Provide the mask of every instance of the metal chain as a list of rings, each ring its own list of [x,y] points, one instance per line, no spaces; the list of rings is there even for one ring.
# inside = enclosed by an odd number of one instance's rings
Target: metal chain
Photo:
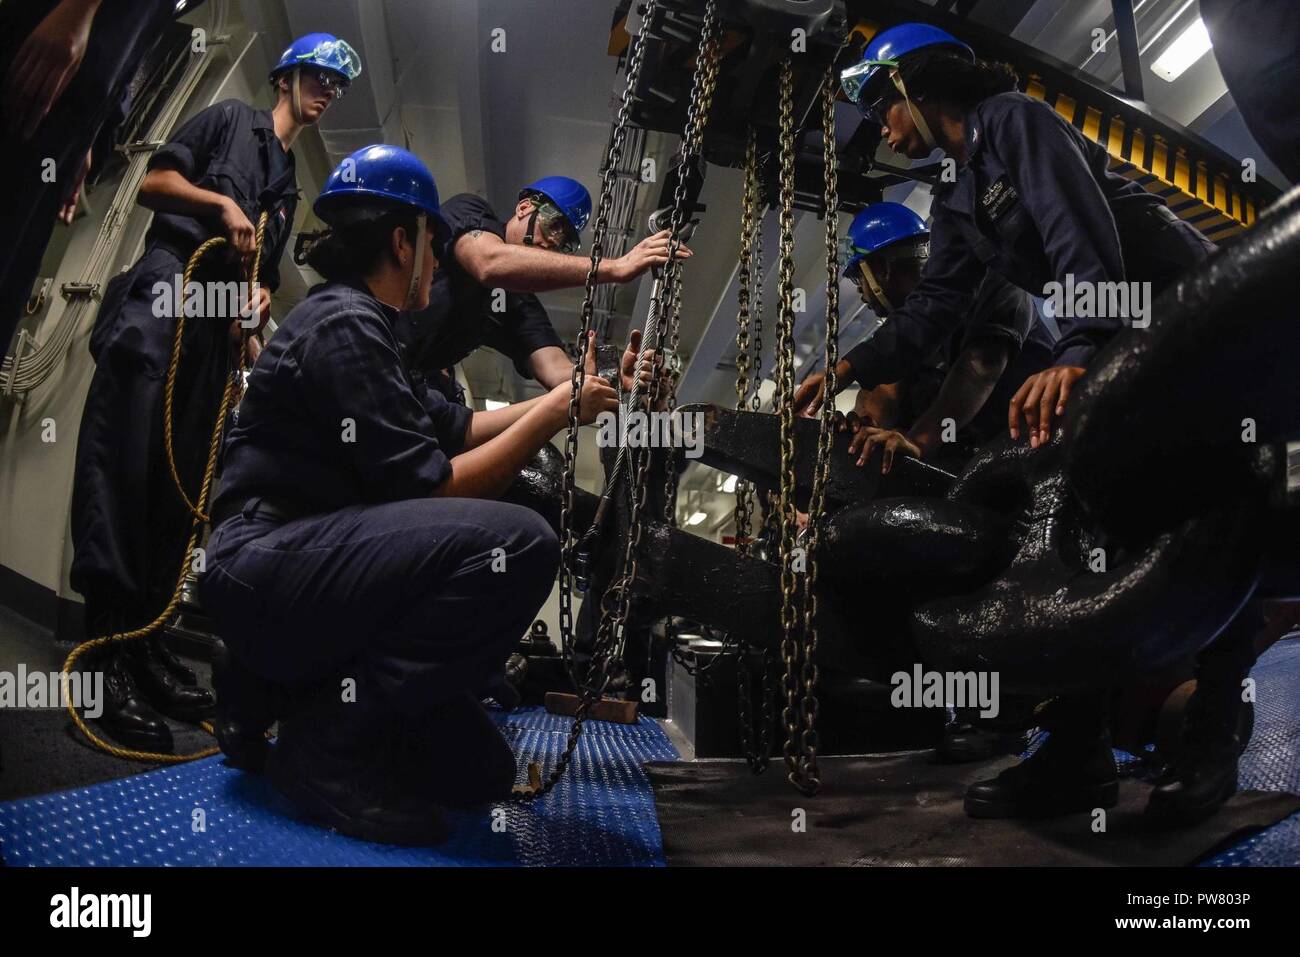
[[[746,648],[742,646],[737,651],[737,683],[738,721],[740,729],[742,752],[749,767],[754,774],[762,774],[770,764],[772,752],[771,734],[776,696],[772,677],[771,652],[765,649],[763,654],[761,680],[762,706],[757,748],[754,744],[754,733],[750,707],[750,697],[752,693],[752,674]]]
[[[787,58],[781,64],[779,86],[780,211],[779,216],[777,357],[775,404],[780,417],[779,561],[782,598],[781,617],[782,636],[781,651],[785,667],[783,682],[785,705],[782,715],[787,735],[783,751],[791,782],[801,786],[801,763],[794,750],[799,739],[801,687],[798,678],[800,648],[796,633],[796,611],[795,536],[797,520],[795,505],[793,386],[793,267],[794,131],[792,100],[793,74],[791,59]]]
[[[750,402],[749,363],[752,288],[754,280],[754,248],[757,230],[758,182],[756,129],[750,125],[747,137],[742,202],[737,329],[737,351],[736,410],[745,412]],[[762,665],[762,723],[758,731],[758,746],[754,745],[754,731],[750,709],[753,681],[747,646],[741,641],[737,650],[737,710],[743,754],[753,774],[763,773],[769,765],[772,751],[771,732],[775,694],[772,685],[770,651],[764,650]],[[736,487],[735,523],[737,552],[743,555],[749,553],[754,493],[753,482],[738,480]]]
[[[818,636],[816,625],[819,528],[829,470],[830,450],[834,433],[834,402],[828,400],[822,404],[816,464],[808,511],[809,519],[805,545],[807,552],[807,571],[803,584],[803,649],[801,710],[803,723],[797,767],[791,768],[791,781],[805,793],[814,793],[821,787],[817,763],[818,739],[816,724],[818,709],[816,689],[819,674],[815,659]],[[838,168],[835,128],[836,71],[832,62],[823,85],[823,154],[825,178],[826,318],[825,362],[827,395],[834,396],[838,393],[835,368],[838,362],[839,278],[838,221]]]
[[[708,0],[705,9],[695,75],[688,108],[687,121],[679,149],[678,180],[676,185],[670,227],[672,231],[664,273],[665,291],[671,290],[668,330],[668,349],[673,358],[667,379],[667,411],[670,417],[675,411],[679,367],[678,354],[680,342],[681,276],[682,264],[677,255],[681,242],[681,232],[690,217],[687,209],[688,173],[695,161],[703,162],[702,153],[704,133],[716,88],[721,44],[721,33],[716,0]],[[675,445],[670,444],[666,457],[666,471],[664,495],[665,520],[674,523],[677,479]],[[660,341],[656,345],[657,367],[661,367],[663,330],[661,326]]]
[[[761,183],[759,183],[759,194],[755,198],[756,203],[752,274],[755,278],[753,297],[753,357],[752,392],[749,409],[756,412],[761,410],[760,387],[763,379],[762,369],[763,291],[763,220],[766,211],[764,199],[761,194]]]
[[[587,676],[566,747],[544,784],[519,792],[527,800],[546,794],[559,781],[572,758],[591,708],[602,696],[610,681],[612,664],[623,643],[630,602],[630,584],[635,580],[650,457],[649,449],[634,458],[629,528],[621,563],[621,574],[613,580],[601,599],[601,619],[596,634]],[[578,344],[578,355],[584,355],[592,318],[595,281],[610,210],[615,167],[622,148],[632,92],[637,83],[643,59],[644,43],[639,42],[629,62],[628,78],[603,175],[601,198],[593,235],[592,258],[588,273]],[[575,365],[569,408],[569,429],[566,439],[566,462],[561,519],[562,550],[560,591],[562,640],[571,639],[571,613],[568,590],[572,577],[569,569],[574,543],[571,526],[577,445],[578,402],[584,374],[581,357]],[[710,102],[716,80],[718,41],[716,3],[710,0],[706,11],[683,143],[684,155],[688,142],[697,145],[702,134],[701,118],[707,114],[707,103],[700,109],[706,91]],[[676,275],[680,229],[685,219],[685,180],[678,182],[665,275]],[[651,403],[658,393],[658,370],[662,363],[662,325],[653,331],[656,366]],[[652,23],[657,0],[648,0],[643,16],[644,24]]]
[[[593,316],[596,281],[611,210],[618,165],[625,142],[633,91],[638,82],[644,59],[644,43],[637,37],[628,62],[627,78],[602,171],[601,192],[593,227],[590,262],[586,280],[579,335],[575,343],[575,352],[578,358],[573,368],[565,445],[565,469],[562,487],[561,532],[562,555],[559,570],[561,647],[567,659],[571,654],[573,639],[572,593],[573,587],[572,559],[575,542],[572,532],[573,508],[577,454],[579,400],[585,375],[584,358]],[[655,12],[657,0],[648,0],[643,21],[649,23]]]
[[[573,522],[580,398],[585,375],[585,356],[593,319],[598,272],[607,235],[619,163],[626,140],[633,93],[639,82],[646,45],[643,37],[637,37],[629,57],[626,81],[602,170],[600,197],[593,226],[590,263],[586,279],[579,334],[575,343],[577,356],[572,375],[565,448],[565,468],[562,489],[561,525],[560,534],[562,549],[559,571],[560,627],[562,652],[571,660],[573,645],[573,616],[572,609],[574,537]],[[587,688],[582,695],[577,715],[564,752],[544,784],[539,787],[530,786],[519,792],[525,800],[543,796],[558,782],[572,756],[586,716],[600,692],[592,696]],[[647,0],[643,14],[643,23],[650,24],[656,14],[657,0]],[[592,660],[593,667],[601,650],[598,629]],[[605,681],[600,690],[608,683],[608,662],[604,662]]]
[[[756,132],[751,124],[747,137],[742,202],[737,327],[736,383],[737,411],[744,411],[748,408],[751,318],[750,306],[753,277],[752,268],[754,233],[755,182],[757,177]],[[738,479],[735,489],[736,500],[734,518],[737,554],[748,553],[753,503],[753,485],[748,481]]]

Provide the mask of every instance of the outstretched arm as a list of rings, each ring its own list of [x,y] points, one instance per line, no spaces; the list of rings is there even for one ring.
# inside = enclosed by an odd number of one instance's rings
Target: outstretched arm
[[[516,292],[542,292],[585,285],[590,264],[589,256],[562,253],[533,246],[507,243],[494,233],[484,230],[473,230],[460,236],[451,247],[458,263],[482,286]],[[653,266],[663,265],[668,261],[669,231],[665,230],[644,240],[622,257],[601,260],[596,279],[601,283],[625,283],[638,278]],[[679,246],[679,259],[687,258],[692,254],[686,246]]]

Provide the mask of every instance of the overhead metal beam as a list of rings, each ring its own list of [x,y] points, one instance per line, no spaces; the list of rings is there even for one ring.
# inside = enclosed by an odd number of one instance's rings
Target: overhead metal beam
[[[457,64],[457,97],[466,189],[483,197],[492,195],[488,165],[492,145],[486,105],[488,68],[486,52],[490,28],[482,24],[482,12],[479,0],[457,0],[452,5],[453,35],[457,40],[451,44]]]
[[[1125,94],[1134,99],[1141,100],[1145,99],[1137,29],[1134,10],[1133,0],[1112,0],[1112,4],[1124,80]]]

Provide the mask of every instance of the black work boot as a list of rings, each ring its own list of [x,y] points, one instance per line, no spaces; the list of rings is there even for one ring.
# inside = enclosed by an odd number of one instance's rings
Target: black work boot
[[[1204,688],[1199,684],[1188,703],[1178,756],[1156,780],[1146,808],[1145,819],[1150,826],[1160,828],[1189,826],[1209,818],[1238,790],[1238,761],[1248,742],[1253,724],[1253,704],[1242,701],[1240,687]]]
[[[1098,700],[1061,702],[1043,722],[1050,732],[1048,739],[1033,755],[989,780],[975,783],[968,789],[965,800],[966,814],[978,818],[1039,818],[1114,806],[1118,799],[1118,776],[1102,706]]]
[[[198,685],[198,679],[196,673],[182,662],[168,646],[164,640],[157,640],[156,649],[165,668],[173,677],[183,685],[193,687]]]
[[[214,731],[222,751],[231,766],[258,774],[263,770],[270,746],[266,736],[277,718],[275,689],[272,683],[250,672],[235,659],[223,641],[216,640],[213,653],[213,687],[216,694]]]
[[[418,719],[405,721],[403,732],[407,756],[403,763],[406,779],[415,790],[441,806],[460,807],[506,800],[511,795],[516,775],[516,761],[512,750],[479,701],[468,692],[437,706]]]
[[[187,686],[181,683],[167,667],[161,650],[161,637],[155,634],[127,642],[126,662],[143,697],[161,713],[176,720],[192,722],[211,717],[214,711],[214,698],[207,689]]]
[[[1264,626],[1262,603],[1251,600],[1210,645],[1198,654],[1196,669],[1197,688],[1187,703],[1178,754],[1156,782],[1148,801],[1145,818],[1152,828],[1188,826],[1210,817],[1238,789],[1238,760],[1249,741],[1253,725],[1253,704],[1243,701],[1243,684],[1255,661],[1254,638]]]
[[[141,696],[126,662],[125,643],[114,643],[92,656],[92,668],[104,670],[103,713],[95,720],[98,727],[119,743],[137,750],[171,754],[174,747],[171,731],[165,721]]]
[[[441,842],[450,831],[437,805],[413,789],[404,777],[402,763],[405,740],[402,719],[371,684],[358,679],[355,702],[345,702],[337,684],[320,692],[309,706],[280,721],[279,737],[266,762],[267,775],[276,788],[309,818],[347,835],[374,842],[402,845],[426,845]]]
[[[509,658],[502,673],[493,677],[476,695],[479,699],[492,698],[504,711],[511,711],[518,707],[522,700],[522,688],[527,677],[528,661],[522,654],[512,653]]]

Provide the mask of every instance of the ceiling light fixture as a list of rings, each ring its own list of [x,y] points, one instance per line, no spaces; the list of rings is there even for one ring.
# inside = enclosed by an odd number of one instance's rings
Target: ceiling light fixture
[[[1157,76],[1169,82],[1173,82],[1212,48],[1211,40],[1202,18],[1198,18],[1178,36],[1152,64],[1151,69]]]

